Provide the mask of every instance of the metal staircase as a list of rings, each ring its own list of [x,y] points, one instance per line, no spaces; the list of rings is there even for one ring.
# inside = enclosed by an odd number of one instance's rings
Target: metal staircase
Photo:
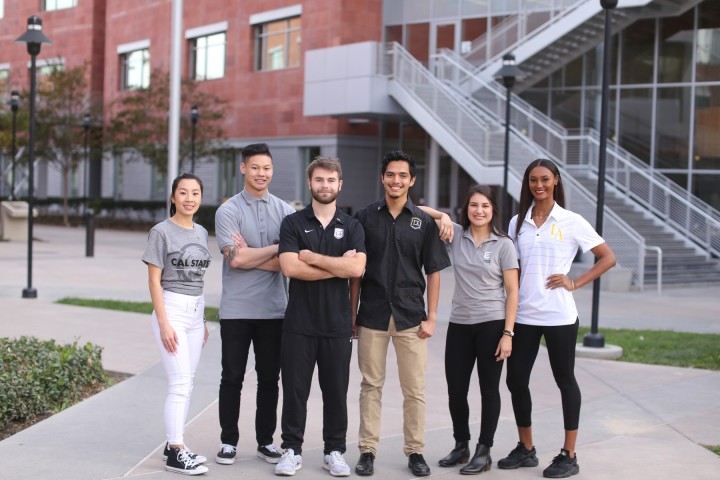
[[[605,12],[597,0],[552,0],[547,6],[533,7],[534,2],[522,2],[517,13],[510,15],[472,43],[471,49],[464,55],[464,59],[475,66],[474,74],[489,81],[502,64],[502,55],[512,50],[525,75],[515,86],[516,91],[520,92],[582,55],[603,41]],[[636,21],[647,17],[676,16],[697,5],[703,0],[619,0],[618,7],[612,10],[613,32],[619,31]]]
[[[399,45],[393,44],[386,51],[386,73],[391,75],[389,92],[477,182],[488,183],[487,179],[501,169],[503,146],[504,90],[493,81],[488,82],[474,73],[473,67],[453,53],[444,51],[433,58],[434,76]],[[703,277],[689,277],[678,269],[671,269],[663,277],[663,284],[682,283],[691,280],[706,282],[720,282],[720,271],[711,258],[720,256],[720,214],[661,175],[648,171],[646,165],[616,145],[610,144],[608,150],[606,182],[624,204],[643,212],[645,221],[660,226],[664,236],[672,235],[680,244],[666,245],[665,263],[675,264],[667,258],[676,254],[680,265],[707,263]],[[537,157],[551,158],[562,166],[569,207],[594,223],[596,202],[594,185],[585,186],[575,178],[578,168],[588,176],[597,171],[598,137],[594,131],[569,132],[520,99],[515,97],[512,105],[509,180],[509,191],[517,199],[522,174],[528,162]],[[656,245],[646,245],[645,231],[636,230],[634,226],[645,227],[638,219],[618,214],[612,206],[624,213],[620,206],[608,203],[605,209],[604,235],[613,248],[621,265],[633,269],[635,284],[642,288],[644,284],[657,278],[653,271],[657,256],[645,254],[647,249]],[[696,257],[691,262],[688,256],[692,253]]]

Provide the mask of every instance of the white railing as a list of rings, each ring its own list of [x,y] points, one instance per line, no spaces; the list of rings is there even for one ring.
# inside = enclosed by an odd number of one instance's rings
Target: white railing
[[[487,155],[487,137],[492,127],[487,121],[486,114],[478,104],[473,104],[453,90],[451,86],[430,74],[424,66],[410,55],[403,47],[395,43],[385,49],[385,54],[392,57],[391,61],[383,62],[394,83],[407,91],[414,100],[419,103],[444,126],[445,130],[454,131],[456,140],[472,149],[478,162],[486,166],[500,166],[501,158],[491,162]],[[620,264],[633,270],[635,284],[642,288],[644,276],[644,257],[645,243],[642,237],[610,210],[606,208],[604,226],[604,238],[611,244]],[[567,204],[575,211],[594,224],[596,202],[593,196],[569,174],[563,175]],[[513,156],[510,162],[508,173],[520,179],[530,159],[523,156]],[[513,126],[512,151],[527,150],[529,139]],[[483,144],[481,148],[473,148],[474,138],[480,138]],[[540,149],[535,145],[532,149],[540,154]],[[452,146],[442,145],[447,150],[452,150]],[[475,178],[476,181],[483,182],[482,178]],[[436,110],[441,104],[442,112]],[[409,105],[402,105],[408,110]]]
[[[534,1],[520,0],[516,12],[511,14],[495,25],[490,25],[486,33],[473,41],[468,52],[464,54],[465,60],[472,64],[477,68],[487,64],[509,51],[519,43],[540,29],[551,25],[562,18],[579,4],[584,3],[588,0],[549,0],[540,4]]]
[[[720,212],[676,184],[613,142],[608,140],[606,160],[606,181],[615,188],[619,195],[640,206],[662,220],[663,224],[673,229],[682,237],[690,239],[707,257],[720,256]],[[545,151],[554,160],[564,166],[588,166],[597,173],[599,142],[598,133],[590,129],[570,132],[520,98],[513,95],[511,117],[512,127]],[[444,50],[433,58],[437,77],[466,96],[470,103],[478,106],[487,112],[487,118],[501,119],[505,117],[505,89],[496,82],[487,82],[473,73],[473,67],[452,51]]]

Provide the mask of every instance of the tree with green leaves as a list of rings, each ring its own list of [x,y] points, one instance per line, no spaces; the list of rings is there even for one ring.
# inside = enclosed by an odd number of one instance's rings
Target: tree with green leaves
[[[6,161],[5,165],[9,167],[12,162],[12,111],[9,104],[4,101],[0,105],[0,155],[3,155]],[[21,102],[18,110],[16,114],[16,152],[22,152],[27,143],[28,127],[27,97],[21,97]],[[0,179],[8,187],[1,190],[9,194],[11,182],[11,169],[9,169],[6,176]],[[20,158],[16,164],[16,175],[15,184],[17,187],[20,176],[19,170],[24,158]]]
[[[149,87],[123,93],[112,106],[105,138],[106,144],[113,155],[123,156],[128,160],[143,160],[154,166],[161,175],[167,171],[168,151],[168,121],[170,86],[169,74],[155,69],[151,74]],[[196,131],[195,149],[197,161],[212,154],[220,147],[225,134],[222,124],[225,113],[226,102],[213,94],[199,89],[196,81],[184,79],[181,86],[181,111],[179,160],[181,164],[191,156],[191,122],[189,116],[191,106],[197,106],[201,116]]]
[[[56,65],[44,72],[38,84],[36,122],[36,136],[35,149],[37,158],[44,160],[60,171],[62,180],[63,212],[63,223],[68,226],[70,174],[77,169],[84,158],[84,139],[83,118],[85,114],[92,110],[90,103],[90,95],[87,76],[87,64],[66,69],[63,65]]]

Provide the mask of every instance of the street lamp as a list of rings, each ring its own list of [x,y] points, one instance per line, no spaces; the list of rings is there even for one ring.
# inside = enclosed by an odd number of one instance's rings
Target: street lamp
[[[596,217],[596,231],[600,236],[603,232],[604,207],[605,199],[605,181],[606,159],[608,128],[609,87],[610,75],[611,39],[611,10],[617,6],[619,0],[600,0],[600,4],[605,11],[602,82],[601,91],[601,105],[598,164],[598,175]],[[604,336],[598,332],[598,321],[600,290],[600,276],[593,281],[593,291],[591,315],[591,331],[583,336],[583,346],[601,348],[605,346]]]
[[[41,51],[42,43],[53,43],[42,32],[42,20],[37,16],[33,15],[28,18],[26,31],[15,41],[19,43],[26,43],[28,53],[31,57],[30,76],[28,157],[29,166],[28,185],[28,202],[29,206],[28,225],[28,251],[27,288],[23,289],[22,298],[37,298],[37,291],[32,286],[32,253],[33,231],[34,189],[34,157],[35,123],[36,67],[36,57]]]
[[[501,78],[506,89],[506,103],[505,110],[506,114],[505,127],[504,152],[503,177],[503,194],[500,207],[500,218],[503,226],[507,225],[510,218],[510,196],[508,192],[509,149],[510,122],[511,114],[511,91],[515,83],[517,78],[523,76],[523,72],[516,66],[516,57],[511,53],[506,53],[503,57],[503,65],[496,74],[496,78]]]
[[[11,184],[10,199],[15,201],[15,172],[16,160],[15,158],[17,153],[16,146],[16,118],[20,102],[19,94],[17,90],[12,90],[9,103],[11,107],[12,115],[11,159]]]
[[[196,130],[196,125],[199,119],[200,114],[197,105],[192,105],[190,114],[191,126],[191,173],[195,174],[194,173],[195,163],[195,152]]]
[[[89,113],[85,113],[83,117],[82,124],[84,131],[84,160],[83,183],[83,214],[87,213],[88,186],[89,166],[89,152],[88,147],[89,133],[91,118]]]

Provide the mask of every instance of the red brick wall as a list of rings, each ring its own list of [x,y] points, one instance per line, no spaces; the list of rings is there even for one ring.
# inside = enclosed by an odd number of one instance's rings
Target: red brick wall
[[[348,130],[344,122],[328,117],[302,117],[304,66],[274,71],[254,72],[254,45],[253,30],[249,23],[250,15],[303,2],[302,24],[302,52],[324,47],[370,40],[381,40],[382,0],[316,0],[304,2],[288,0],[208,0],[193,2],[185,0],[184,5],[183,48],[182,72],[185,77],[188,72],[188,46],[184,39],[184,32],[188,29],[224,21],[228,23],[225,78],[201,82],[201,87],[229,101],[225,126],[229,138],[319,135],[334,135]],[[171,0],[116,0],[108,3],[106,32],[105,95],[106,103],[118,97],[119,67],[117,45],[150,38],[151,67],[170,71]]]
[[[93,64],[88,70],[88,81],[91,87],[93,97],[102,98],[102,57],[98,58],[99,46],[104,42],[103,33],[105,0],[80,0],[76,8],[47,12],[39,11],[40,0],[4,0],[4,18],[0,19],[0,63],[11,63],[10,85],[21,90],[29,90],[28,63],[30,59],[24,44],[15,43],[15,39],[26,30],[27,18],[32,15],[39,15],[43,22],[43,32],[53,43],[43,45],[38,60],[60,57],[64,58],[66,68],[81,65],[86,61]]]

